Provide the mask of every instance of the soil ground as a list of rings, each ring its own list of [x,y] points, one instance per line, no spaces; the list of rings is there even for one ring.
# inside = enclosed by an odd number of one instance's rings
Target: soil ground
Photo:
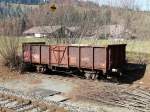
[[[36,89],[44,89],[56,91],[61,92],[61,96],[70,99],[65,102],[68,104],[73,104],[80,107],[86,107],[95,108],[95,112],[126,112],[141,111],[142,107],[144,112],[149,112],[149,105],[146,104],[146,102],[150,102],[146,100],[150,98],[150,89],[149,66],[147,66],[146,70],[143,76],[136,80],[131,83],[118,83],[108,82],[103,80],[99,80],[95,81],[87,80],[76,77],[65,77],[59,74],[48,74],[30,73],[20,74],[17,72],[9,70],[8,68],[1,65],[0,66],[0,87],[4,87],[6,88],[24,92],[27,93],[33,92]],[[141,102],[142,100],[142,103],[138,104],[132,104],[132,102]],[[137,106],[141,106],[140,108]]]

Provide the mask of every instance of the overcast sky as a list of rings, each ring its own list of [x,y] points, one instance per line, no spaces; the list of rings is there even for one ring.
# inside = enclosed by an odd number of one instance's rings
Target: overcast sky
[[[137,5],[140,9],[145,10],[150,10],[150,0],[132,0],[130,1],[135,1],[136,7]],[[119,1],[120,0],[90,0],[88,1],[93,1],[98,3],[101,4],[109,4],[110,2],[108,1],[113,1],[115,3]],[[85,1],[87,0],[83,0]],[[128,0],[128,1],[129,1],[130,0]]]

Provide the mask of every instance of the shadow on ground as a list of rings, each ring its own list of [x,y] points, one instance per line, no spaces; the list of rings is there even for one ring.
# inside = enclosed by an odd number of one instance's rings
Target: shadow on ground
[[[100,80],[117,83],[124,84],[131,84],[138,80],[139,80],[144,77],[144,76],[146,69],[147,65],[145,64],[127,63],[129,64],[126,64],[126,65],[123,70],[123,75],[121,77],[117,78],[117,81],[112,79],[113,80],[105,79],[107,78],[102,76],[100,79],[97,80]],[[64,72],[54,71],[47,74],[52,75],[57,75],[59,74],[60,76],[67,77],[77,77],[83,79],[85,78],[83,74],[82,73],[78,71],[73,73],[71,72]]]
[[[57,75],[65,77],[74,77],[78,78],[85,79],[84,74],[84,73],[79,72],[81,71],[73,71],[75,72],[69,71],[50,71],[45,74],[50,75]]]
[[[145,64],[141,64],[129,63],[124,67],[123,74],[119,79],[119,82],[122,83],[132,84],[134,82],[141,79],[142,77],[143,79],[146,69],[147,65]]]
[[[136,81],[139,80],[144,77],[144,76],[146,69],[147,65],[146,64],[142,64],[128,63],[128,65],[127,63],[123,69],[123,74],[120,78],[120,76],[116,78],[117,74],[116,76],[114,75],[112,75],[113,78],[112,79],[108,79],[104,76],[101,75],[99,79],[97,80],[102,80],[108,82],[106,81],[111,82],[123,84],[131,84]],[[65,69],[64,70],[52,71],[48,71],[44,74],[50,75],[54,75],[66,77],[75,77],[79,78],[84,79],[86,80],[84,76],[84,73],[81,73],[81,72],[77,70],[78,71],[71,72]],[[27,71],[34,72],[36,71],[36,68],[34,67],[28,67],[32,70],[27,69],[29,70]]]

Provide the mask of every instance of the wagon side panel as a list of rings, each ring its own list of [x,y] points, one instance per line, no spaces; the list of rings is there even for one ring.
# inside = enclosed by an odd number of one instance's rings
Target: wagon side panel
[[[80,67],[82,68],[93,69],[93,48],[89,46],[85,47],[80,47],[80,52],[81,50],[80,54],[81,52],[80,57]]]
[[[59,51],[58,53],[59,48],[56,46],[52,46],[49,48],[51,49],[50,52],[51,57],[50,55],[51,59],[51,64],[54,65],[58,65],[59,55]]]
[[[106,60],[107,62],[107,57],[106,52],[107,54],[106,48],[98,47],[96,48],[94,48],[94,69],[101,70],[105,70],[106,72],[106,67],[107,65]]]
[[[31,54],[30,50],[31,52],[30,45],[28,44],[23,44],[23,48],[22,46],[23,50],[23,61],[26,62],[31,62]]]
[[[120,68],[122,65],[126,63],[126,52],[125,51],[126,45],[113,45],[109,46],[109,69],[114,68]]]
[[[32,63],[36,64],[40,64],[40,46],[32,45],[31,49],[33,50],[31,50],[32,54]]]
[[[59,46],[59,64],[67,67],[68,65],[68,46]]]
[[[75,67],[79,67],[79,47],[73,46],[69,46],[69,66]]]
[[[51,46],[50,55],[51,53],[51,64],[55,66],[69,67],[68,66],[68,46],[60,46],[55,45]]]
[[[49,57],[50,55],[49,51],[50,52],[49,50],[49,46],[41,46],[41,64],[45,64],[49,65],[50,59]]]

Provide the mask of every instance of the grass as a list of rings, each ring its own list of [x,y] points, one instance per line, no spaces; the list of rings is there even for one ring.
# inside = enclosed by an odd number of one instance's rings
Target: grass
[[[79,39],[77,43],[75,44],[81,44],[94,45],[98,45],[102,46],[100,45],[115,44],[127,44],[127,51],[130,52],[143,53],[150,54],[150,41],[134,40],[126,40],[122,41],[118,40],[117,41],[113,40],[105,40],[101,39],[97,40],[93,39]],[[52,39],[40,38],[23,38],[23,36],[20,40],[20,42],[21,44],[25,42],[46,42],[46,44],[54,44],[58,43],[56,41],[56,39]]]
[[[81,44],[92,45],[96,45],[101,46],[109,44],[127,44],[126,50],[127,52],[127,56],[129,60],[150,60],[150,41],[142,40],[114,40],[108,39],[110,40],[98,39],[76,39],[75,42],[75,44]],[[31,38],[18,37],[20,38],[19,45],[19,52],[23,51],[22,50],[22,43],[27,42],[46,42],[47,45],[56,44],[57,44],[57,40],[53,38],[54,39],[40,38],[29,37]],[[60,39],[62,40],[58,43],[62,43],[61,44],[66,40],[62,39]]]
[[[124,41],[118,40],[111,40],[97,39],[99,40],[91,39],[77,39],[76,44],[80,44],[95,45],[101,45],[99,46],[103,45],[101,46],[108,44],[127,44],[127,52],[141,53],[150,54],[150,41],[142,40],[144,41],[140,40],[122,40]],[[56,39],[53,39],[39,38],[21,38],[21,43],[26,42],[46,42],[46,44],[54,44],[58,43],[56,41]]]

